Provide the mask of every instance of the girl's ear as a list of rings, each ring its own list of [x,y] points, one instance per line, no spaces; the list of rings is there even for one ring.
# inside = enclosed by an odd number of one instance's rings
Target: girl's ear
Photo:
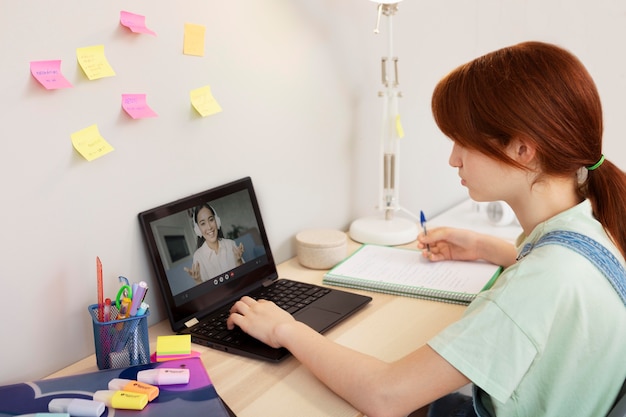
[[[509,153],[512,158],[521,164],[525,166],[530,167],[534,166],[534,164],[536,153],[536,144],[528,139],[521,137],[512,139],[509,145]]]

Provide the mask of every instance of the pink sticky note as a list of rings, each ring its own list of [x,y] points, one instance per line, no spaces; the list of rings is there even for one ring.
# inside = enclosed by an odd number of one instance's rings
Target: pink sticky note
[[[47,90],[73,87],[73,85],[62,75],[60,70],[61,60],[49,60],[45,61],[30,61],[30,67],[31,73]]]
[[[129,28],[132,32],[137,33],[143,33],[152,35],[156,36],[155,32],[147,28],[145,22],[145,16],[132,13],[124,11],[120,11],[120,23],[124,26]]]
[[[137,119],[153,117],[158,117],[158,115],[147,105],[146,100],[146,94],[122,94],[122,107],[133,119]]]

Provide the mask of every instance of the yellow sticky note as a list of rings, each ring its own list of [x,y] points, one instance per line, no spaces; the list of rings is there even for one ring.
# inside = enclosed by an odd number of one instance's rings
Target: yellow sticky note
[[[396,131],[399,138],[403,138],[404,137],[404,133],[400,118],[399,114],[398,116],[397,114],[395,122],[396,126]]]
[[[192,105],[198,112],[203,117],[218,113],[222,111],[222,109],[213,96],[212,97],[210,86],[205,86],[200,88],[192,90],[190,93],[190,97]]]
[[[184,43],[183,52],[185,55],[204,56],[204,47],[205,27],[201,25],[186,23],[184,26]]]
[[[168,335],[166,336],[157,336],[157,343],[156,350],[157,354],[162,355],[185,354],[191,354],[191,335]]]
[[[71,137],[72,143],[74,147],[87,161],[91,161],[100,157],[114,150],[114,149],[100,134],[97,125],[93,125],[72,134]]]
[[[77,48],[76,52],[78,61],[81,67],[88,78],[90,80],[114,76],[116,75],[106,58],[104,52],[104,45],[98,45],[94,46]]]

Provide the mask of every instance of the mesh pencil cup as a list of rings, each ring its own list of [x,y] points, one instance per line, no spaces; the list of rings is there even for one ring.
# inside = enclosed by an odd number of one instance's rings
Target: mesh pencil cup
[[[150,353],[148,329],[149,308],[143,315],[131,317],[125,319],[102,322],[98,320],[98,304],[91,304],[88,309],[92,318],[95,350],[98,369],[122,368],[135,365],[146,364],[150,362]],[[113,316],[117,315],[117,310],[114,304],[110,309]]]

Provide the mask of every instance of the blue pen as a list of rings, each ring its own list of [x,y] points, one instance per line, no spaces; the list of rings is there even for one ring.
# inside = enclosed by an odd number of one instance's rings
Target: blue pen
[[[421,226],[423,230],[425,235],[427,235],[427,229],[425,223],[426,223],[426,219],[423,211],[420,211],[420,220]],[[427,249],[430,253],[430,246],[431,245],[427,244]]]

